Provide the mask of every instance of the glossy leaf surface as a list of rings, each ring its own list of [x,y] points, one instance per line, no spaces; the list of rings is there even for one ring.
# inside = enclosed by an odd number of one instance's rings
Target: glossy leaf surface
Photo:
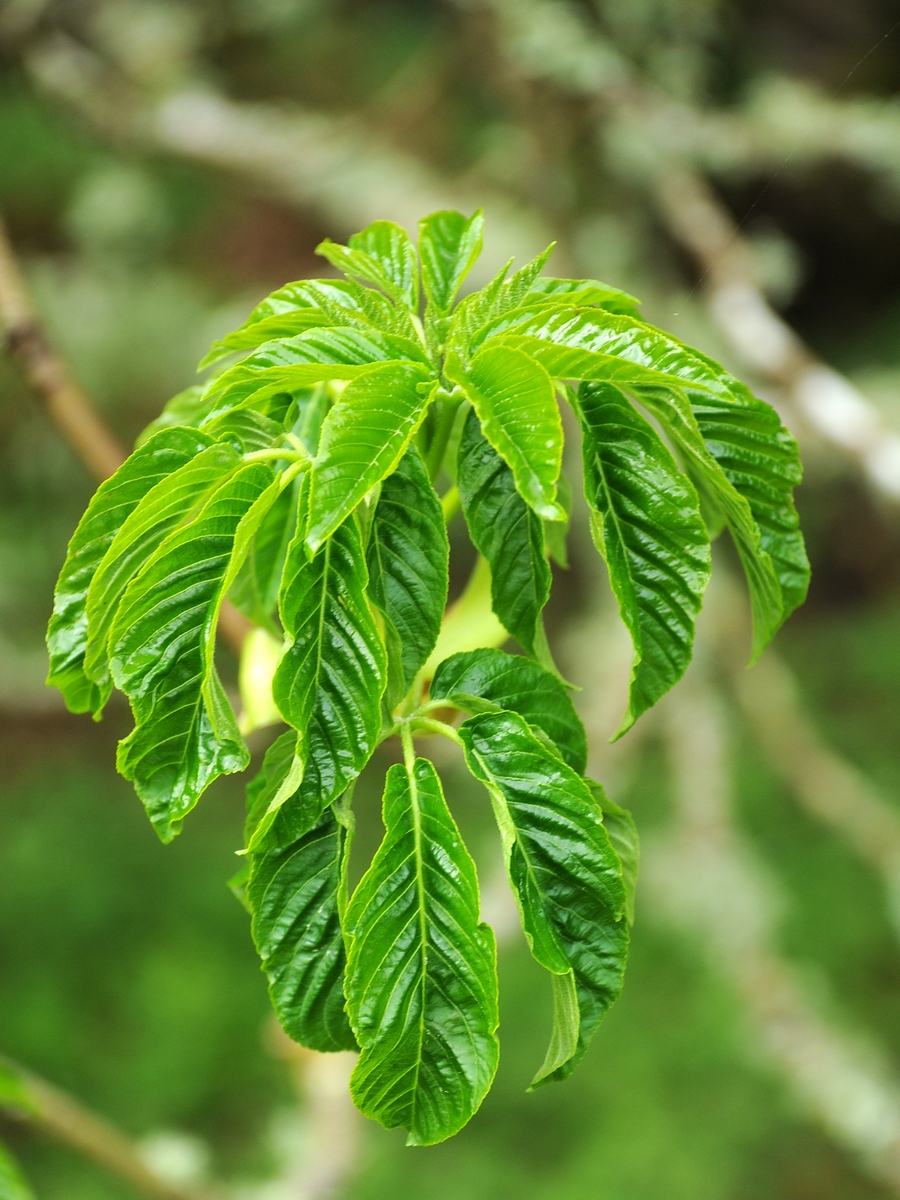
[[[386,779],[383,807],[385,838],[349,903],[345,921],[348,944],[346,991],[351,1022],[362,1052],[351,1081],[352,1096],[360,1110],[390,1128],[406,1126],[410,1145],[431,1145],[454,1134],[473,1116],[490,1086],[498,1062],[495,948],[492,930],[479,922],[479,900],[475,868],[446,805],[438,777],[430,761],[418,758],[410,768],[392,765]]]
[[[442,315],[448,313],[463,281],[481,252],[484,222],[481,209],[469,219],[454,211],[435,212],[419,223],[419,254],[421,259],[423,285],[428,302]]]

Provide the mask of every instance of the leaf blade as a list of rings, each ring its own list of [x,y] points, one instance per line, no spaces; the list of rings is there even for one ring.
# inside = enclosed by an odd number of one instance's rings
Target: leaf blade
[[[483,212],[479,208],[470,219],[460,213],[450,210],[433,213],[419,222],[419,254],[421,259],[423,285],[427,300],[443,316],[448,315],[459,289],[481,252],[484,226]]]

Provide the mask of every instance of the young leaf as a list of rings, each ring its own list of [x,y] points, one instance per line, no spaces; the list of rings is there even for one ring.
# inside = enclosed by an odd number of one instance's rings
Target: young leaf
[[[400,694],[404,695],[435,646],[447,601],[449,548],[442,509],[418,450],[411,445],[395,471],[384,480],[375,511],[367,552],[371,597],[398,636],[401,673]]]
[[[472,410],[466,420],[458,453],[457,480],[463,509],[472,541],[490,565],[492,605],[497,617],[529,654],[542,657],[545,644],[541,614],[551,591],[551,571],[545,555],[541,522],[518,493],[511,470],[485,438],[476,414]]]
[[[625,899],[619,864],[602,823],[600,811],[586,783],[536,737],[522,717],[509,711],[472,716],[459,728],[468,768],[488,789],[503,838],[509,876],[518,901],[522,922],[534,957],[554,975],[568,976],[575,986],[580,1017],[577,1039],[571,1037],[568,1003],[557,1003],[554,1045],[533,1084],[569,1076],[608,1008],[620,994],[628,944],[628,928],[624,917]],[[564,979],[556,987],[563,1001],[568,989]],[[569,1057],[560,1062],[560,1048],[569,1048]]]
[[[406,1126],[410,1145],[431,1145],[452,1136],[473,1116],[490,1086],[498,1063],[495,945],[492,931],[479,921],[479,898],[475,868],[446,805],[438,777],[430,761],[418,758],[408,769],[396,764],[389,769],[385,785],[383,814],[386,836],[350,901],[345,919],[348,953],[345,988],[351,1023],[362,1051],[351,1081],[352,1096],[360,1110],[389,1128]]]
[[[103,692],[84,673],[84,657],[88,638],[87,595],[92,578],[118,531],[148,492],[210,444],[210,438],[195,431],[180,428],[161,431],[131,455],[115,474],[98,488],[70,541],[66,559],[55,588],[53,612],[46,637],[51,665],[47,683],[60,689],[70,710],[74,712],[98,711],[105,699]]]
[[[583,434],[584,484],[595,541],[608,566],[610,581],[634,647],[628,707],[619,730],[619,736],[682,677],[691,657],[695,622],[710,573],[709,540],[694,487],[678,468],[659,436],[618,389],[608,384],[582,384],[578,392],[578,405]]]
[[[104,703],[111,686],[108,661],[109,632],[125,589],[173,529],[189,520],[208,499],[212,491],[240,466],[240,455],[231,444],[208,445],[187,462],[163,478],[148,492],[123,523],[109,547],[92,579],[87,596],[88,637],[85,652],[85,672],[98,686],[101,698]],[[206,442],[199,430],[194,436],[196,445],[201,448]]]
[[[568,304],[579,307],[599,307],[611,312],[636,317],[640,301],[627,293],[596,280],[587,279],[583,280],[565,279],[541,276],[532,283],[526,302],[531,304],[533,300],[544,299],[549,303]]]
[[[421,258],[423,285],[428,302],[443,316],[449,312],[459,289],[481,252],[483,240],[484,215],[480,209],[469,219],[452,210],[433,213],[419,222],[419,253]]]
[[[435,384],[424,388],[430,376],[423,368],[413,363],[396,363],[373,367],[348,385],[324,420],[310,486],[309,521],[306,543],[309,551],[314,552],[360,502],[366,493],[394,469],[421,421]]]
[[[626,915],[629,925],[634,924],[634,909],[640,850],[638,833],[632,814],[609,799],[602,785],[588,778],[587,783],[603,815],[603,823],[620,864],[622,881],[625,893]]]
[[[498,649],[479,649],[466,653],[456,654],[440,663],[429,689],[429,700],[445,700],[472,713],[501,710],[509,710],[520,714],[529,724],[537,726],[555,743],[567,764],[580,775],[584,772],[587,756],[586,735],[568,693],[558,678],[530,659],[506,653]]]
[[[280,803],[298,788],[302,777],[304,794],[311,798],[310,820],[314,820],[327,804],[336,799],[364,766],[373,751],[381,726],[381,698],[386,682],[386,654],[366,594],[368,581],[364,549],[355,517],[349,519],[332,536],[311,560],[306,557],[301,524],[288,552],[279,601],[281,619],[289,643],[273,680],[273,696],[285,720],[298,731],[297,758],[302,773],[271,802],[269,818],[260,823],[250,847],[265,835]]]
[[[249,541],[281,487],[267,464],[256,463],[246,466],[215,492],[195,519],[169,535],[124,593],[110,633],[110,665],[115,684],[129,696],[136,723],[134,731],[119,745],[118,768],[125,777],[132,780],[162,841],[169,841],[179,832],[181,822],[205,789],[218,775],[242,770],[250,759],[214,666],[214,636],[220,605]]]
[[[346,831],[329,807],[310,830],[290,845],[261,854],[251,854],[246,894],[252,914],[252,935],[268,980],[271,1000],[286,1034],[308,1048],[324,1052],[357,1049],[344,1007],[344,977],[345,955],[338,909],[338,897]]]
[[[445,367],[448,377],[461,387],[479,417],[484,435],[512,470],[519,493],[538,515],[550,520],[564,520],[566,515],[556,500],[556,486],[562,463],[563,431],[552,381],[546,371],[527,355],[509,346],[489,345],[476,355],[466,369],[458,358],[449,359]]]
[[[418,259],[415,247],[404,229],[390,221],[378,220],[359,233],[352,235],[347,242],[352,251],[365,253],[380,265],[393,290],[392,294],[414,312],[418,310]]]
[[[0,1142],[0,1200],[35,1200],[33,1192],[19,1169],[18,1165],[4,1145]]]

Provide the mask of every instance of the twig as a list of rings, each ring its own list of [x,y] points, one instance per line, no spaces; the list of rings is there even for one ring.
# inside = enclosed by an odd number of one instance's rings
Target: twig
[[[99,482],[114,473],[127,457],[127,452],[96,410],[91,400],[72,377],[65,363],[51,346],[37,317],[3,222],[0,217],[0,321],[6,349],[21,366],[28,381],[43,402],[49,416],[84,465]],[[218,628],[224,640],[239,654],[245,637],[253,625],[227,600],[221,608]]]
[[[131,1141],[104,1119],[93,1113],[68,1094],[25,1069],[11,1064],[13,1073],[22,1086],[29,1105],[27,1111],[18,1107],[11,1110],[12,1115],[25,1118],[60,1142],[77,1150],[90,1159],[131,1183],[138,1191],[154,1200],[221,1200],[221,1194],[209,1190],[175,1185],[165,1180],[149,1167]]]

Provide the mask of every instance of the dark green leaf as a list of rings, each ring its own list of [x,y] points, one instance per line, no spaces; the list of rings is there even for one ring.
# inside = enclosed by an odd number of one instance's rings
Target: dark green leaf
[[[298,480],[280,494],[263,520],[229,592],[229,600],[255,624],[277,634],[281,633],[274,619],[277,606],[279,588],[288,548],[296,530],[299,484]]]
[[[433,764],[418,758],[409,770],[396,764],[388,771],[384,796],[385,839],[350,901],[344,924],[349,946],[345,989],[351,1022],[362,1052],[351,1081],[352,1096],[360,1110],[389,1128],[406,1126],[410,1145],[430,1145],[452,1136],[473,1116],[490,1086],[498,1062],[495,948],[492,930],[479,922],[479,898],[475,868],[446,805]]]
[[[256,463],[246,466],[215,492],[194,520],[169,535],[124,594],[110,634],[110,662],[114,682],[130,699],[137,728],[119,745],[118,768],[134,784],[162,841],[170,841],[206,786],[220,774],[242,770],[250,759],[214,666],[214,636],[220,605],[251,539],[281,486],[268,465]]]
[[[488,789],[503,838],[509,874],[519,904],[523,925],[534,957],[554,975],[567,976],[575,983],[580,1018],[577,1042],[573,1039],[565,982],[556,986],[557,1020],[550,1053],[533,1083],[566,1077],[576,1065],[603,1016],[621,991],[628,941],[624,894],[619,864],[601,820],[601,813],[585,781],[540,741],[521,716],[508,712],[478,714],[464,722],[460,730],[468,768]]]
[[[448,377],[460,386],[472,404],[487,439],[510,467],[520,494],[538,515],[551,520],[562,520],[566,516],[556,499],[556,486],[562,463],[563,432],[553,383],[546,371],[527,355],[508,346],[489,345],[479,352],[465,369],[458,359],[448,360],[445,367]]]
[[[423,285],[428,302],[443,316],[449,312],[461,285],[481,253],[483,238],[483,214],[480,208],[470,219],[453,210],[433,213],[419,222],[419,253],[421,258]]]
[[[338,909],[339,885],[346,833],[329,806],[312,829],[290,845],[262,854],[252,854],[247,898],[252,914],[252,934],[269,982],[270,998],[287,1035],[311,1049],[328,1052],[357,1048],[345,1011],[343,990],[345,955]]]
[[[51,662],[47,684],[58,687],[72,712],[98,711],[106,696],[84,673],[84,657],[88,638],[87,594],[93,576],[121,526],[151,489],[209,445],[209,438],[192,430],[178,428],[159,432],[130,456],[111,478],[99,486],[72,537],[54,595],[54,609],[46,638]]]
[[[633,924],[636,886],[638,874],[640,846],[638,833],[632,814],[609,799],[602,785],[588,778],[587,782],[603,816],[603,823],[620,864],[622,881],[625,893],[626,914],[629,925]]]
[[[402,670],[401,695],[405,694],[434,647],[439,633],[447,599],[449,548],[442,509],[418,450],[411,445],[395,470],[383,483],[375,512],[368,547],[368,565],[372,598],[398,635]]]
[[[476,413],[471,411],[466,421],[459,448],[457,478],[462,504],[472,541],[490,565],[492,605],[496,616],[528,653],[543,659],[546,644],[541,615],[550,593],[551,573],[545,554],[540,520],[519,495],[511,470],[484,437]]]
[[[429,390],[418,386],[428,381],[430,374],[416,363],[394,363],[373,367],[348,385],[324,420],[311,480],[310,509],[306,545],[314,553],[358,504],[369,490],[394,470],[422,419],[430,396]]]
[[[660,437],[615,386],[594,382],[579,387],[578,404],[583,434],[584,484],[595,541],[608,566],[610,582],[634,646],[629,703],[618,734],[622,733],[679,680],[691,659],[695,621],[709,577],[711,552],[695,489],[678,468]]]
[[[191,519],[219,485],[240,466],[240,456],[231,444],[218,443],[203,449],[193,458],[159,481],[144,497],[123,523],[93,576],[87,596],[88,638],[85,653],[85,672],[98,685],[101,701],[105,702],[111,686],[108,659],[109,633],[125,589],[173,529]],[[199,430],[194,436],[195,446],[200,447],[206,444]]]
[[[556,745],[566,762],[580,775],[585,770],[587,751],[585,732],[567,691],[558,678],[530,659],[508,654],[498,649],[478,649],[471,652],[456,654],[440,663],[430,687],[429,700],[443,699],[472,713],[495,710],[509,710],[520,714],[532,725],[539,726]]]

